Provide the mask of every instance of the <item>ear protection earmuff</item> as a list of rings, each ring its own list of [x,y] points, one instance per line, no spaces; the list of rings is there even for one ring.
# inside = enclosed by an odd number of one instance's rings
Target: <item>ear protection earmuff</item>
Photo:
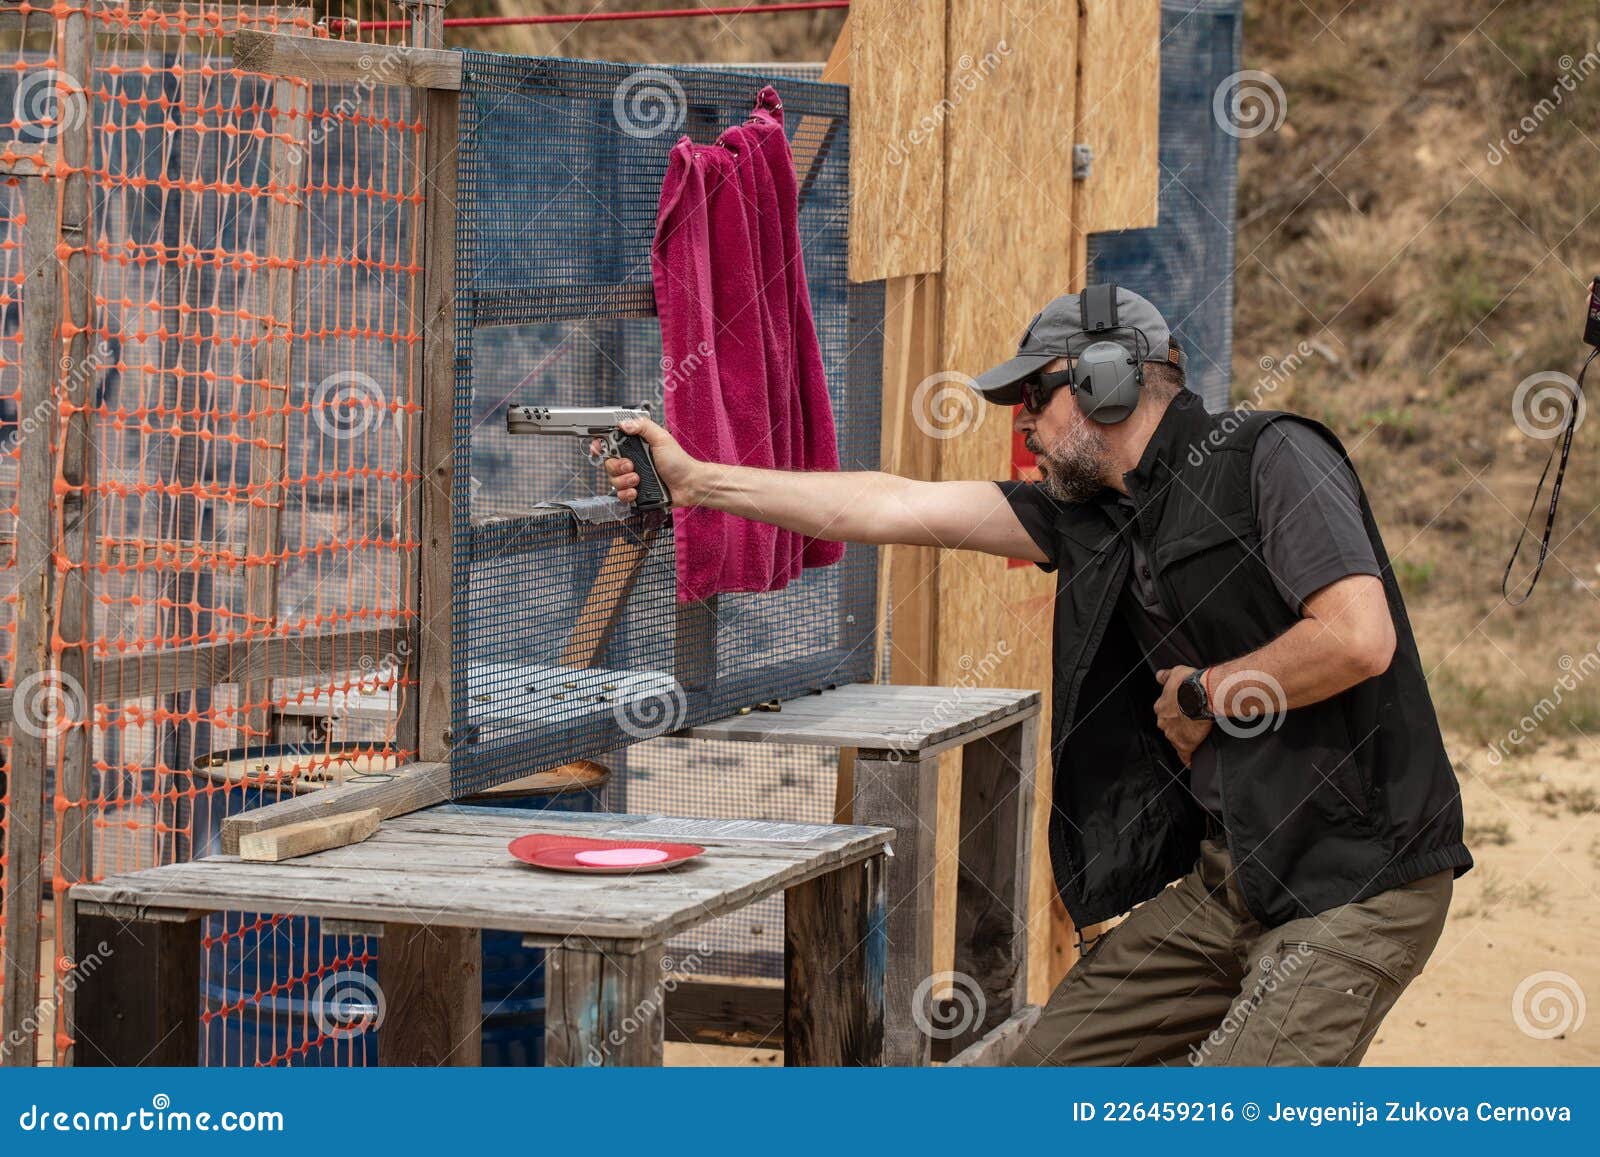
[[[1086,287],[1079,296],[1080,316],[1083,333],[1097,338],[1076,355],[1070,387],[1085,415],[1100,424],[1116,424],[1126,419],[1136,408],[1144,381],[1142,365],[1148,354],[1145,336],[1138,328],[1121,326],[1117,324],[1116,286],[1113,282]],[[1099,335],[1123,329],[1133,332],[1138,356],[1131,354],[1122,344]]]

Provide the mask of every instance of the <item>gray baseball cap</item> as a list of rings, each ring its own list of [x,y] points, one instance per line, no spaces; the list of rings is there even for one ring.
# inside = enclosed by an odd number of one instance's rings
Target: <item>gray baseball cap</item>
[[[1170,362],[1182,366],[1182,355],[1171,341],[1170,329],[1158,310],[1147,299],[1125,288],[1107,283],[1086,287],[1081,294],[1067,294],[1055,299],[1033,318],[1021,339],[1016,356],[976,377],[975,387],[989,402],[1012,406],[1022,401],[1022,383],[1059,356],[1076,356],[1096,340],[1110,340],[1146,361]],[[1115,326],[1125,327],[1094,334],[1085,328],[1082,298],[1097,295],[1110,304]],[[1142,334],[1143,340],[1135,336],[1135,330]]]

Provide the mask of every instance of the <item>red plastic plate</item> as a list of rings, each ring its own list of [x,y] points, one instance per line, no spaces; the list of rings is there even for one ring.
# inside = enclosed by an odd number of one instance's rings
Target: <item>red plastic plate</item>
[[[629,874],[666,869],[703,854],[705,849],[697,845],[602,839],[556,835],[530,834],[515,839],[507,847],[511,855],[536,867],[587,874]]]

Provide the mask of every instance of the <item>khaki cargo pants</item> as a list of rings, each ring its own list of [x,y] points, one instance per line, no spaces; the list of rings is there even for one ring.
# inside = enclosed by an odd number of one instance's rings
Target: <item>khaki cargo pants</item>
[[[1358,1065],[1384,1016],[1429,957],[1442,930],[1452,891],[1453,873],[1447,870],[1360,901],[1271,928],[1262,927],[1245,908],[1225,844],[1207,838],[1195,870],[1135,910],[1124,921],[1094,940],[1049,1000],[1041,1018],[1010,1060],[1011,1065]]]

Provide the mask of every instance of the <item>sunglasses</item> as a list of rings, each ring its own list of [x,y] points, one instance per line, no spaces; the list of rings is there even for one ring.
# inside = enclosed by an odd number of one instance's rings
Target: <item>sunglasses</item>
[[[1051,397],[1060,388],[1071,384],[1073,380],[1073,372],[1070,366],[1058,371],[1041,373],[1024,381],[1021,386],[1022,404],[1029,413],[1036,415],[1041,414],[1047,406]]]

